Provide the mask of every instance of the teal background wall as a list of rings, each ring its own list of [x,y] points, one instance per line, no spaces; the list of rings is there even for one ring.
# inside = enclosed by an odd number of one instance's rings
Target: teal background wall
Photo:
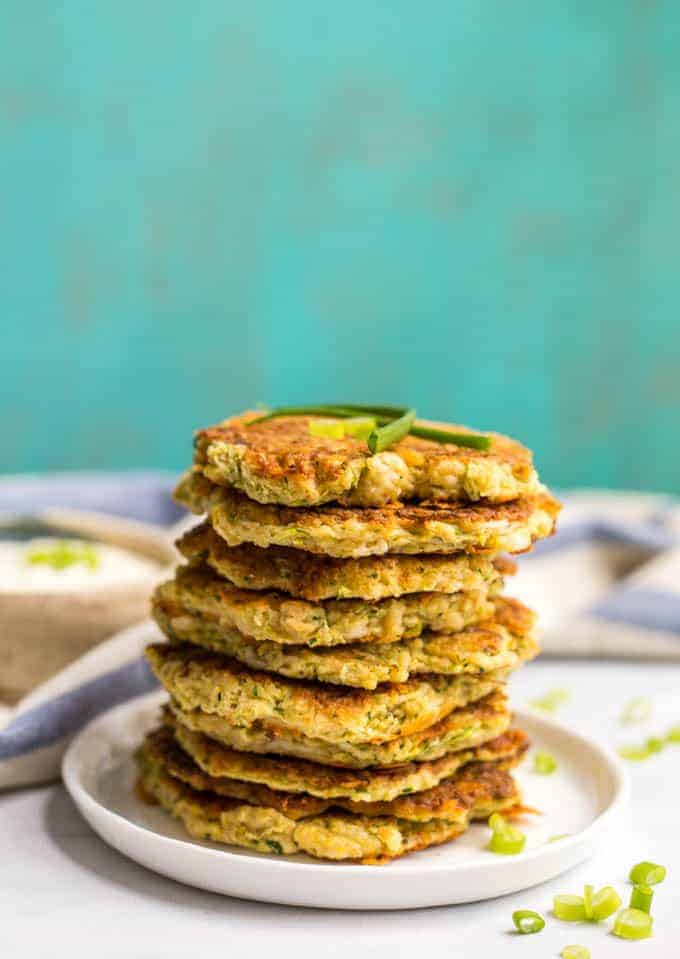
[[[135,0],[90,1],[4,0],[0,14],[0,276],[3,354],[0,466],[5,471],[84,467],[181,466],[189,458],[191,429],[249,404],[343,399],[413,403],[422,413],[512,432],[533,446],[544,474],[551,482],[677,489],[680,470],[680,286],[678,264],[680,125],[680,4],[656,2],[485,0],[287,0]]]

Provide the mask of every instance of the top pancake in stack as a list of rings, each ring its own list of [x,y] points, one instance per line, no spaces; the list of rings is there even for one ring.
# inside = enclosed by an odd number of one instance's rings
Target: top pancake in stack
[[[530,451],[514,440],[497,434],[489,434],[490,446],[487,451],[440,443],[410,435],[380,453],[372,454],[364,440],[353,437],[327,438],[310,433],[311,416],[291,416],[263,420],[260,412],[247,412],[197,433],[195,443],[195,468],[216,485],[235,488],[259,503],[309,508],[333,501],[346,506],[377,507],[413,500],[506,502],[541,491]],[[422,424],[468,434],[465,427],[419,421]]]

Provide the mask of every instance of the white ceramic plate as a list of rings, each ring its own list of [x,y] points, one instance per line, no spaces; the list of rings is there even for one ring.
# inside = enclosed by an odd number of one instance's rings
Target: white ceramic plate
[[[553,720],[519,709],[515,720],[531,736],[532,748],[549,750],[558,760],[558,771],[545,777],[531,771],[531,756],[518,773],[526,802],[544,813],[521,826],[528,836],[524,852],[518,856],[498,856],[484,849],[489,827],[478,823],[452,843],[407,856],[384,867],[321,863],[305,856],[273,857],[188,838],[181,825],[160,809],[137,800],[133,788],[135,773],[131,754],[145,732],[155,723],[164,693],[152,693],[109,711],[88,725],[72,743],[64,759],[63,776],[67,789],[91,827],[110,845],[139,863],[170,878],[211,891],[249,899],[303,906],[354,909],[391,909],[433,906],[480,900],[518,891],[552,878],[587,858],[612,828],[626,804],[628,792],[626,776],[616,757],[592,740],[582,737]],[[567,837],[551,842],[549,837],[567,833]]]

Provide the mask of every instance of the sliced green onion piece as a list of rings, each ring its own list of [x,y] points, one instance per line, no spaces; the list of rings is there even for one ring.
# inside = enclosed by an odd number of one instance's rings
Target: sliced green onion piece
[[[652,711],[652,705],[650,699],[643,697],[635,697],[625,705],[621,717],[621,723],[631,723],[642,722],[650,716]]]
[[[340,408],[344,410],[350,411],[352,415],[369,415],[383,417],[389,419],[399,418],[407,412],[408,407],[390,406],[382,406],[366,404],[349,404],[343,403]]]
[[[629,875],[630,881],[637,885],[654,885],[663,881],[666,876],[666,868],[661,865],[646,861],[638,863],[631,868]]]
[[[561,959],[590,959],[590,952],[587,948],[580,945],[566,945],[560,953]]]
[[[376,427],[376,421],[374,417],[355,417],[341,421],[344,428],[344,435],[367,441],[369,435]]]
[[[489,820],[489,825],[492,830],[492,834],[486,848],[495,853],[505,855],[512,855],[520,853],[523,849],[526,841],[526,836],[518,829],[510,824],[499,814],[493,814]]]
[[[533,934],[541,931],[545,926],[545,920],[537,912],[530,910],[518,910],[512,913],[512,920],[518,932],[522,934]]]
[[[367,442],[369,449],[373,454],[383,451],[396,443],[409,433],[415,420],[415,410],[409,408],[404,415],[397,419],[393,420],[386,425],[378,427],[369,434]]]
[[[553,835],[548,838],[548,842],[552,843],[558,841],[571,835],[571,834],[567,833],[562,834],[557,834]]]
[[[444,444],[449,444],[478,449],[484,451],[488,450],[491,445],[491,439],[487,435],[472,433],[458,433],[450,431],[417,425],[411,428],[410,433],[416,436]]]
[[[523,851],[526,840],[526,836],[513,826],[509,831],[502,833],[493,832],[489,842],[487,848],[494,853],[504,855],[515,855]]]
[[[247,422],[247,426],[277,418],[289,416],[323,416],[337,418],[352,418],[363,412],[369,413],[369,410],[359,410],[339,405],[307,405],[309,406],[285,407],[280,407],[265,413],[261,416]],[[389,422],[389,417],[384,419]]]
[[[343,438],[345,434],[345,423],[350,421],[323,419],[310,420],[309,425],[309,434],[318,437],[337,439],[338,438]]]
[[[563,689],[554,689],[545,694],[543,697],[530,701],[530,705],[547,712],[555,712],[557,708],[565,703],[569,700],[569,693]]]
[[[552,774],[557,768],[557,763],[554,757],[549,752],[538,751],[534,757],[534,772],[541,774]]]
[[[403,419],[413,411],[406,407],[348,404],[336,405],[335,404],[282,407],[268,411],[248,422],[248,426],[285,416],[322,416],[346,419],[364,416],[374,418],[378,427],[386,427]],[[420,425],[415,425],[412,421],[406,433],[441,443],[486,450],[490,449],[491,439],[487,435],[475,433],[462,433]]]
[[[553,912],[556,918],[566,921],[573,922],[583,921],[586,919],[585,906],[583,897],[569,894],[555,895],[553,901]]]
[[[638,940],[646,938],[652,935],[653,920],[649,915],[641,910],[634,908],[622,909],[617,916],[612,930],[613,934],[622,938],[630,940]]]
[[[592,903],[594,888],[592,885],[585,885],[584,888],[583,900],[586,919],[590,920],[593,918]]]
[[[618,748],[617,753],[623,758],[627,760],[636,761],[644,760],[649,758],[651,754],[646,746],[623,746]]]
[[[645,746],[649,753],[656,753],[660,752],[663,748],[665,744],[665,740],[661,738],[657,737],[651,737],[646,740]]]
[[[614,888],[610,886],[603,887],[592,896],[591,905],[592,919],[596,921],[601,921],[608,918],[616,912],[622,904],[622,900]]]
[[[651,910],[651,905],[654,893],[652,887],[648,885],[635,885],[632,890],[629,904],[631,908],[638,909],[649,914]]]
[[[670,728],[667,732],[665,738],[666,742],[673,743],[680,743],[680,724]]]

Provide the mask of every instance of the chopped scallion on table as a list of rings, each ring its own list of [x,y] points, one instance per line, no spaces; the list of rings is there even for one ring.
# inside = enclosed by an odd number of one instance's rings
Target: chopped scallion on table
[[[617,916],[612,929],[613,934],[621,938],[632,940],[638,940],[646,938],[652,935],[653,920],[649,915],[641,910],[634,908],[622,909]]]
[[[629,904],[631,908],[638,909],[649,914],[651,910],[651,905],[654,893],[652,887],[648,885],[635,885],[632,890]]]
[[[585,914],[587,920],[593,919],[592,900],[594,891],[594,887],[591,885],[585,885],[583,897]]]
[[[615,913],[618,908],[622,905],[622,901],[615,889],[611,886],[605,886],[593,894],[591,901],[591,918],[598,922],[608,918]]]
[[[670,728],[667,732],[665,738],[667,743],[680,743],[680,724]]]
[[[549,713],[555,712],[558,708],[569,700],[569,693],[563,689],[555,689],[550,691],[540,698],[532,700],[529,704],[533,707]]]
[[[617,751],[622,758],[632,761],[639,761],[648,759],[651,754],[646,746],[620,746]]]
[[[629,880],[636,885],[646,885],[650,886],[662,882],[666,876],[666,868],[661,865],[646,861],[642,861],[634,865],[631,869],[629,875]]]
[[[631,723],[642,722],[650,716],[652,711],[652,705],[650,699],[643,697],[635,697],[626,704],[622,713],[621,718],[621,723]]]
[[[518,910],[512,913],[512,920],[515,927],[520,934],[533,934],[542,930],[545,926],[545,921],[542,916],[536,912],[531,910]]]
[[[590,952],[587,948],[580,945],[567,945],[562,950],[560,954],[561,959],[590,959]]]
[[[586,917],[585,906],[583,897],[569,894],[554,895],[553,902],[553,913],[555,917],[564,921],[573,922],[585,921]]]

